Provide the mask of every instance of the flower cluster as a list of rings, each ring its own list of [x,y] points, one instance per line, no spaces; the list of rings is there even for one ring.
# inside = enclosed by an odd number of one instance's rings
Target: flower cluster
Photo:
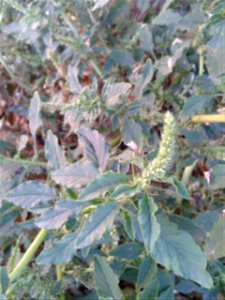
[[[166,173],[170,168],[174,157],[176,144],[176,123],[173,115],[169,112],[167,112],[165,116],[164,128],[160,145],[158,153],[155,159],[151,162],[148,165],[144,170],[142,174],[142,178],[144,181],[148,181],[152,179],[159,179],[163,178],[166,174]]]

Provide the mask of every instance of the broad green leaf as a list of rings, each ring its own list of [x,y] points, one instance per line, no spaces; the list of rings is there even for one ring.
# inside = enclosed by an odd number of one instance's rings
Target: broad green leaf
[[[148,25],[144,23],[143,23],[140,28],[139,32],[140,38],[140,45],[141,49],[142,49],[147,52],[151,52],[152,51],[154,46],[153,41],[152,33],[151,32]]]
[[[197,226],[199,226],[203,231],[207,233],[211,231],[214,225],[218,220],[220,216],[220,211],[214,210],[213,211],[209,211],[203,212],[200,214],[193,220]]]
[[[119,282],[119,280],[117,276],[113,271],[109,265],[105,260],[105,259],[97,255],[96,255],[94,259],[94,271],[96,284],[96,288],[99,299],[105,299],[110,300],[108,299],[115,300],[113,299],[118,300],[122,299],[122,293],[118,286]]]
[[[205,248],[205,253],[207,253],[207,255],[211,256],[216,259],[218,259],[224,257],[225,257],[225,216],[223,215],[221,215],[219,219],[214,225],[211,232],[209,233],[209,237],[206,243]]]
[[[63,185],[67,187],[72,187],[77,188],[82,186],[94,180],[99,173],[99,172],[95,164],[91,162],[77,162],[70,165],[57,170],[51,173],[51,176],[54,181],[59,184]]]
[[[2,266],[0,266],[0,293],[4,294],[6,291],[8,287],[9,282],[9,278],[7,272],[7,268]]]
[[[206,235],[204,231],[197,225],[191,220],[185,217],[179,215],[171,214],[169,217],[170,221],[176,223],[178,227],[178,229],[186,231],[194,238],[197,243],[201,244],[205,239]]]
[[[120,173],[116,173],[111,171],[108,172],[103,174],[101,174],[92,182],[88,185],[86,187],[80,195],[78,200],[84,200],[82,201],[90,200],[94,198],[102,196],[112,188],[129,180],[129,176],[124,175]]]
[[[157,221],[155,214],[158,208],[154,201],[152,197],[145,195],[139,202],[139,206],[138,221],[141,229],[142,235],[147,252],[151,252],[152,251],[157,240],[160,234],[160,226],[158,222]]]
[[[63,238],[55,242],[52,246],[48,248],[43,250],[38,256],[36,260],[36,261],[39,265],[43,265],[62,264],[70,262],[73,256],[76,253],[75,244],[76,233],[72,233],[63,237]]]
[[[34,142],[34,148],[35,152],[37,151],[36,138],[36,133],[40,126],[41,128],[42,124],[42,121],[40,117],[41,103],[40,97],[38,92],[36,91],[33,96],[31,100],[31,101],[28,113],[29,125],[30,129]]]
[[[125,50],[119,49],[113,49],[111,52],[110,57],[115,63],[121,66],[125,66],[132,67],[134,65],[135,61],[132,54],[129,52]]]
[[[62,225],[66,223],[70,216],[73,216],[74,218],[80,213],[86,203],[79,201],[71,201],[67,200],[69,201],[64,201],[57,203],[55,207],[48,210],[40,217],[35,220],[35,224],[40,228],[49,229],[59,229]]]
[[[182,30],[186,30],[190,31],[194,33],[199,29],[199,26],[203,24],[206,18],[206,16],[201,7],[200,3],[196,3],[192,5],[192,10],[183,17],[182,15],[182,19],[178,26],[178,28]]]
[[[110,152],[110,148],[109,146],[102,135],[97,132],[99,131],[88,129],[90,128],[81,128],[78,132],[79,137],[80,139],[84,144],[84,153],[86,158],[94,163],[95,163],[100,167],[101,171],[104,171],[107,165],[109,157]]]
[[[48,130],[47,135],[47,137],[45,143],[45,156],[48,161],[48,164],[49,170],[56,170],[64,167],[66,163],[66,160],[65,155],[63,151],[59,146],[57,137],[53,134],[51,130]]]
[[[140,192],[140,187],[138,186],[134,186],[124,183],[126,184],[122,184],[115,188],[115,189],[111,195],[109,196],[115,199],[118,199],[122,197],[133,197],[136,193]]]
[[[125,230],[129,238],[134,241],[136,237],[136,230],[135,226],[134,221],[131,214],[129,212],[125,211],[124,210],[123,217],[124,220],[123,225]]]
[[[79,94],[81,92],[82,88],[79,82],[78,77],[78,68],[77,66],[73,66],[69,65],[68,70],[68,78],[70,89],[74,94]]]
[[[196,114],[205,112],[207,108],[208,109],[209,108],[213,101],[211,97],[207,96],[193,96],[187,99],[186,99],[184,104],[183,109],[180,114],[182,118],[189,118]]]
[[[213,190],[223,188],[225,187],[225,164],[217,164],[211,169],[210,174],[210,179],[209,188]]]
[[[190,279],[198,283],[206,288],[211,288],[213,283],[212,284],[212,279],[208,272],[206,271],[207,259],[203,252],[201,251],[200,247],[196,244],[191,236],[187,232],[177,229],[177,226],[173,223],[169,222],[165,216],[161,216],[159,219],[161,228],[161,232],[159,238],[155,244],[152,254],[154,259],[160,264],[172,271],[177,275],[182,277],[186,279]]]
[[[56,199],[56,194],[53,188],[44,184],[40,182],[34,181],[27,181],[23,183],[22,183],[15,188],[8,192],[5,197],[6,201],[11,202],[16,205],[18,205],[26,209],[27,209],[31,208],[40,203],[45,202]]]
[[[112,250],[110,251],[109,255],[112,256],[123,259],[133,260],[138,258],[141,253],[142,253],[143,249],[142,245],[138,243],[133,242],[130,243],[125,243],[118,246]]]
[[[122,132],[124,144],[125,144],[131,148],[136,154],[137,150],[139,152],[141,152],[143,145],[143,132],[142,128],[140,124],[132,120],[125,120],[124,125],[122,129]]]
[[[155,275],[157,270],[157,266],[155,261],[150,257],[146,257],[148,258],[145,258],[139,267],[138,275],[136,285],[137,289],[141,290],[143,288],[151,284],[152,280]]]
[[[190,196],[186,187],[182,181],[178,180],[176,176],[173,176],[169,178],[169,182],[174,186],[178,195],[184,199],[190,200]]]
[[[115,203],[106,203],[99,205],[96,209],[85,221],[83,225],[79,231],[77,235],[76,242],[76,248],[83,248],[87,247],[91,245],[95,242],[100,240],[105,232],[112,228],[113,223],[117,213],[117,204]]]
[[[107,105],[112,106],[113,106],[117,105],[120,101],[119,102],[120,96],[126,95],[129,90],[132,86],[130,83],[124,82],[117,82],[119,83],[108,84],[108,85],[105,92],[106,97],[106,101]]]
[[[145,87],[149,84],[153,77],[154,72],[154,68],[151,60],[149,59],[148,59],[144,66],[142,73],[140,75],[139,74],[135,80],[135,86],[133,94],[135,97],[139,97],[140,98],[143,94]]]
[[[158,300],[158,291],[159,285],[157,279],[153,279],[151,282],[151,283],[144,287],[144,289],[138,293],[137,298],[137,300],[144,300],[149,299],[154,300]]]
[[[153,19],[152,23],[156,25],[160,25],[169,26],[169,25],[178,23],[182,20],[182,16],[178,13],[171,9],[167,9],[163,11],[157,16]]]
[[[165,291],[160,294],[158,300],[172,300],[176,299],[174,297],[174,291],[173,287],[169,287],[169,288],[165,290]]]
[[[11,163],[6,162],[2,161],[4,162],[1,162],[0,168],[1,182],[2,183],[7,180],[13,175],[14,175],[17,170],[21,167],[21,165],[17,163],[13,163],[9,162]]]

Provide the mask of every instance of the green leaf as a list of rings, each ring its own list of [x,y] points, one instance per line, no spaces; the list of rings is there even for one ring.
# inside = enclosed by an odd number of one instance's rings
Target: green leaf
[[[40,117],[41,103],[40,97],[38,92],[36,91],[33,96],[31,100],[31,101],[28,113],[29,125],[30,129],[34,142],[34,146],[35,152],[37,151],[36,138],[36,133],[39,127],[42,126],[42,121]]]
[[[129,238],[134,241],[136,237],[136,231],[134,221],[131,214],[129,212],[125,211],[124,211],[123,215],[124,221],[123,226],[124,224],[124,228]]]
[[[170,221],[177,224],[178,228],[187,232],[192,235],[196,242],[200,244],[205,240],[206,235],[204,231],[191,220],[185,217],[179,215],[171,214],[169,217]]]
[[[185,100],[183,109],[180,114],[182,118],[189,118],[198,113],[202,113],[206,111],[211,105],[213,101],[214,100],[210,97],[208,96],[193,96]]]
[[[109,84],[108,84],[105,92],[106,100],[108,106],[114,106],[121,102],[119,100],[120,98],[120,96],[127,94],[127,93],[132,86],[130,83],[124,82],[117,82],[119,83]]]
[[[122,295],[121,291],[118,286],[119,282],[118,278],[114,272],[112,270],[106,261],[101,257],[97,255],[96,255],[94,259],[94,271],[96,284],[96,288],[99,299],[105,299],[110,300],[108,299],[114,300],[114,299],[118,300],[122,299]]]
[[[139,32],[140,36],[140,45],[141,49],[142,49],[147,52],[152,52],[153,48],[154,47],[152,34],[150,30],[149,31],[149,26],[147,24],[143,23],[140,28]]]
[[[211,173],[210,177],[210,181],[209,188],[213,190],[223,188],[225,187],[225,164],[217,164],[211,169],[210,173]]]
[[[104,171],[107,165],[109,157],[109,150],[110,150],[109,146],[105,141],[104,137],[97,132],[96,130],[92,130],[88,128],[83,128],[78,131],[78,134],[80,139],[84,144],[84,153],[86,158],[99,166],[102,171]]]
[[[95,164],[91,162],[77,162],[53,172],[51,174],[52,179],[57,183],[65,186],[69,188],[70,187],[78,188],[94,180],[99,173],[99,172]]]
[[[154,68],[151,60],[149,59],[148,59],[144,66],[142,73],[140,75],[139,74],[135,80],[135,86],[133,94],[136,97],[140,98],[143,94],[145,87],[149,84],[153,77],[154,73]]]
[[[137,296],[137,300],[144,300],[149,299],[154,300],[158,300],[158,291],[159,285],[157,279],[153,279],[150,284],[145,287],[144,288],[143,290],[139,292]]]
[[[58,203],[57,203],[55,207],[48,210],[40,217],[35,220],[35,224],[40,228],[49,229],[59,229],[62,225],[66,223],[70,216],[73,216],[74,218],[80,213],[86,203],[79,201],[63,201]]]
[[[139,201],[139,206],[138,221],[140,225],[141,230],[145,246],[147,252],[151,252],[152,251],[157,240],[160,234],[160,226],[158,222],[157,221],[155,214],[158,208],[154,201],[152,197],[145,195],[144,198]]]
[[[178,195],[184,199],[190,200],[190,196],[186,187],[182,181],[178,180],[176,176],[173,176],[169,178],[169,182],[174,186]]]
[[[80,195],[79,200],[85,201],[90,200],[97,197],[102,196],[112,188],[119,184],[126,182],[129,180],[129,176],[124,175],[120,173],[117,173],[110,171],[109,172],[99,175],[93,182],[86,186],[86,187]]]
[[[137,289],[141,290],[141,289],[146,287],[146,286],[150,285],[152,280],[155,275],[157,270],[157,266],[155,261],[150,257],[146,257],[148,258],[145,258],[139,267],[138,275],[136,285]]]
[[[158,300],[169,300],[167,299],[172,300],[176,299],[174,297],[174,291],[173,287],[169,287],[169,288],[165,290],[165,291],[160,294]]]
[[[115,199],[118,199],[122,197],[132,197],[139,192],[140,192],[140,187],[138,186],[133,186],[129,184],[122,184],[115,188],[114,192],[109,196]]]
[[[223,215],[221,215],[218,221],[216,223],[215,222],[212,230],[209,234],[209,237],[206,243],[205,248],[205,253],[207,253],[207,255],[211,256],[216,259],[218,259],[224,257],[225,257],[225,216]]]
[[[9,278],[7,272],[7,268],[2,266],[0,266],[0,293],[4,294],[6,291],[8,287],[9,283]]]
[[[117,247],[110,251],[109,255],[112,256],[123,259],[132,260],[137,259],[141,253],[142,253],[143,249],[142,245],[134,242],[129,242],[131,243],[125,243]]]
[[[51,130],[48,130],[47,135],[47,137],[45,143],[45,156],[48,161],[48,166],[49,170],[56,170],[64,167],[66,163],[66,160],[65,155],[61,148],[59,146],[57,137],[53,134]]]
[[[33,207],[38,204],[43,202],[47,202],[56,198],[56,194],[54,189],[51,187],[44,184],[40,182],[34,181],[27,181],[23,183],[22,183],[15,188],[8,192],[5,197],[6,201],[11,202],[22,207],[23,208],[28,209]]]
[[[5,181],[9,179],[12,175],[14,175],[17,170],[21,167],[21,165],[17,163],[12,163],[4,162],[5,161],[1,162],[0,168],[1,180],[1,184]]]
[[[194,241],[192,237],[185,231],[178,230],[176,225],[168,221],[168,219],[164,216],[160,216],[159,221],[160,221],[161,231],[159,238],[155,244],[152,254],[155,260],[160,264],[172,271],[177,275],[182,277],[186,279],[190,279],[198,283],[206,288],[211,288],[213,283],[210,275],[206,272],[207,259],[206,257],[199,247]]]
[[[73,66],[69,65],[68,70],[68,75],[67,73],[70,89],[74,94],[79,94],[81,92],[82,88],[79,82],[78,75],[78,70],[79,72],[77,65]]]
[[[76,252],[75,245],[76,232],[71,234],[67,235],[53,244],[53,246],[43,250],[38,256],[36,260],[36,262],[40,265],[47,265],[56,264],[54,265],[62,264],[70,262],[73,256]]]
[[[104,233],[110,229],[111,229],[115,218],[117,213],[117,204],[115,203],[104,203],[97,207],[97,209],[93,212],[91,216],[86,219],[82,227],[78,233],[77,235],[76,242],[76,247],[79,248],[83,248],[87,247],[91,245],[95,242],[101,239]]]
[[[134,65],[135,61],[131,53],[127,51],[119,49],[113,49],[111,52],[110,57],[115,63],[121,66],[125,66],[132,67]]]
[[[182,20],[182,16],[178,13],[171,9],[169,9],[162,11],[159,15],[154,18],[152,23],[156,25],[160,25],[169,26],[169,25],[178,23]]]

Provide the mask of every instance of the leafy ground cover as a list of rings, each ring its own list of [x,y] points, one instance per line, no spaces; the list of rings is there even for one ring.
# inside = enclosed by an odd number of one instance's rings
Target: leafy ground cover
[[[160,0],[155,1],[129,0],[42,0],[2,0],[0,15],[0,71],[0,112],[1,116],[0,165],[1,266],[0,275],[1,299],[127,299],[178,299],[214,299],[221,300],[225,298],[225,217],[224,202],[225,180],[225,97],[225,5],[224,1]]]

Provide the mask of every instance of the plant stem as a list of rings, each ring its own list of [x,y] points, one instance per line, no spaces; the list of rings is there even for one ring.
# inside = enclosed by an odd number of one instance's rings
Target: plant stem
[[[63,277],[63,269],[62,265],[56,265],[56,269],[57,281],[61,281]]]
[[[196,115],[192,117],[192,121],[194,122],[203,123],[225,123],[225,114],[214,114],[210,115]]]
[[[27,250],[24,255],[20,261],[14,269],[9,275],[9,278],[11,282],[15,280],[18,276],[20,276],[23,271],[26,267],[32,258],[36,251],[43,241],[46,236],[48,231],[46,229],[42,229],[38,234],[30,246]]]
[[[201,76],[203,75],[204,71],[204,52],[202,47],[200,47],[199,50],[199,70],[198,75]]]
[[[36,166],[45,167],[48,165],[44,162],[42,162],[34,160],[28,160],[16,158],[14,156],[14,158],[3,156],[1,157],[0,158],[0,162],[4,161],[18,163],[25,165],[32,165]]]

